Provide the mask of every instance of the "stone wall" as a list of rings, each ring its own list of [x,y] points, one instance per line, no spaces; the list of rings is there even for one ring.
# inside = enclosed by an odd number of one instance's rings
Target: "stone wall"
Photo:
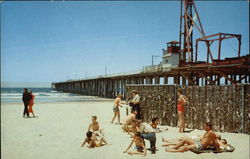
[[[227,132],[239,132],[250,133],[250,85],[245,85],[240,85],[211,86],[190,86],[182,88],[184,93],[189,99],[189,104],[186,108],[185,114],[186,118],[186,127],[193,129],[201,129],[206,121],[212,122],[213,126],[216,131]],[[172,126],[177,126],[177,122],[178,120],[176,104],[177,98],[176,92],[178,88],[182,87],[178,85],[126,85],[127,92],[129,92],[136,89],[141,97],[141,103],[143,118],[144,121],[149,122],[153,117],[158,116],[161,120],[162,124]]]

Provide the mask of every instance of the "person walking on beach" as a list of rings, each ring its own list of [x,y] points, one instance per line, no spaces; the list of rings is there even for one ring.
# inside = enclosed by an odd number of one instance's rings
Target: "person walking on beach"
[[[112,124],[117,116],[118,118],[118,124],[120,124],[121,126],[120,119],[120,113],[119,106],[122,107],[121,103],[122,104],[126,104],[126,102],[121,102],[122,96],[121,94],[118,94],[116,99],[115,99],[113,108],[114,116],[111,122]]]
[[[29,113],[32,113],[33,117],[35,117],[33,110],[34,100],[35,97],[33,93],[32,95],[32,91],[30,91],[31,99],[29,103]]]
[[[141,115],[140,100],[140,96],[138,94],[136,90],[134,90],[130,93],[132,94],[132,99],[133,100],[129,101],[129,104],[132,108],[132,110],[136,110],[137,112],[136,119],[141,119]]]
[[[22,98],[24,105],[24,109],[23,116],[24,118],[26,114],[28,118],[29,116],[30,118],[29,114],[28,107],[30,101],[32,97],[31,97],[30,93],[29,93],[27,88],[24,88],[24,90]]]
[[[188,101],[187,97],[182,94],[182,90],[180,89],[178,89],[177,92],[178,97],[179,97],[177,101],[177,106],[179,121],[179,133],[181,133],[185,132],[185,105],[187,105]]]

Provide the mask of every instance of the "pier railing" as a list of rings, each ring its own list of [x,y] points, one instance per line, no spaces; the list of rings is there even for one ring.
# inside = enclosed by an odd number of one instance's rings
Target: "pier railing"
[[[213,127],[216,131],[225,132],[239,132],[246,133],[250,134],[250,84],[242,84],[240,85],[210,86],[192,86],[182,87],[185,94],[189,100],[189,105],[185,108],[186,126],[191,129],[202,129],[205,122],[209,121],[213,123]],[[177,126],[178,120],[176,105],[177,98],[176,93],[177,89],[181,87],[178,85],[126,85],[126,92],[130,92],[132,90],[137,90],[141,98],[141,103],[143,118],[144,121],[150,122],[152,118],[158,116],[161,120],[162,124],[172,126]]]

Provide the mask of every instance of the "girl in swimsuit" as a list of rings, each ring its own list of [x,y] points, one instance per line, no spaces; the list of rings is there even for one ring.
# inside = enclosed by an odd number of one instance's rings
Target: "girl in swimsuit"
[[[185,112],[184,114],[185,110],[185,106],[188,102],[187,97],[182,94],[182,90],[180,89],[178,89],[177,92],[178,97],[179,97],[177,101],[177,106],[179,121],[179,133],[181,133],[185,132]]]

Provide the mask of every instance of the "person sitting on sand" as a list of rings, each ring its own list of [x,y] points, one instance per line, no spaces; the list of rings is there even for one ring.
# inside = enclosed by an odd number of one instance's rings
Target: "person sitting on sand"
[[[133,121],[137,121],[136,118],[137,111],[136,110],[132,110],[132,113],[126,117],[123,123],[122,124],[122,129],[126,132],[128,132],[131,128],[131,122]]]
[[[90,131],[89,130],[86,134],[87,138],[86,138],[81,146],[82,147],[87,143],[88,145],[87,146],[88,148],[92,148],[99,147],[104,145],[106,144],[102,144],[103,140],[103,138],[101,138],[98,142],[98,140],[94,134]]]
[[[138,154],[146,156],[146,148],[144,144],[143,139],[142,140],[140,132],[136,132],[131,142],[128,147],[123,153],[128,153],[127,152],[131,147],[134,142],[135,144],[135,150],[133,151],[129,151],[128,154],[132,155],[134,154]]]
[[[207,122],[204,126],[204,130],[206,130],[207,131],[201,139],[199,139],[185,138],[178,143],[178,144],[172,148],[176,150],[168,150],[166,149],[167,152],[184,152],[189,150],[193,148],[197,148],[199,150],[205,149],[209,146],[211,146],[211,142],[216,149],[218,153],[219,151],[220,153],[220,146],[217,140],[217,138],[212,128],[212,124],[209,122]]]
[[[97,121],[97,116],[92,116],[92,122],[89,126],[88,131],[92,131],[95,135],[96,136],[101,137],[102,138],[104,143],[107,144],[106,140],[104,138],[104,133],[102,129],[100,129],[99,124]]]
[[[113,108],[114,116],[111,122],[112,124],[117,116],[118,118],[118,124],[122,124],[120,122],[120,115],[119,106],[122,107],[122,104],[126,104],[126,102],[121,102],[122,96],[121,94],[118,94],[116,99],[115,99]]]

